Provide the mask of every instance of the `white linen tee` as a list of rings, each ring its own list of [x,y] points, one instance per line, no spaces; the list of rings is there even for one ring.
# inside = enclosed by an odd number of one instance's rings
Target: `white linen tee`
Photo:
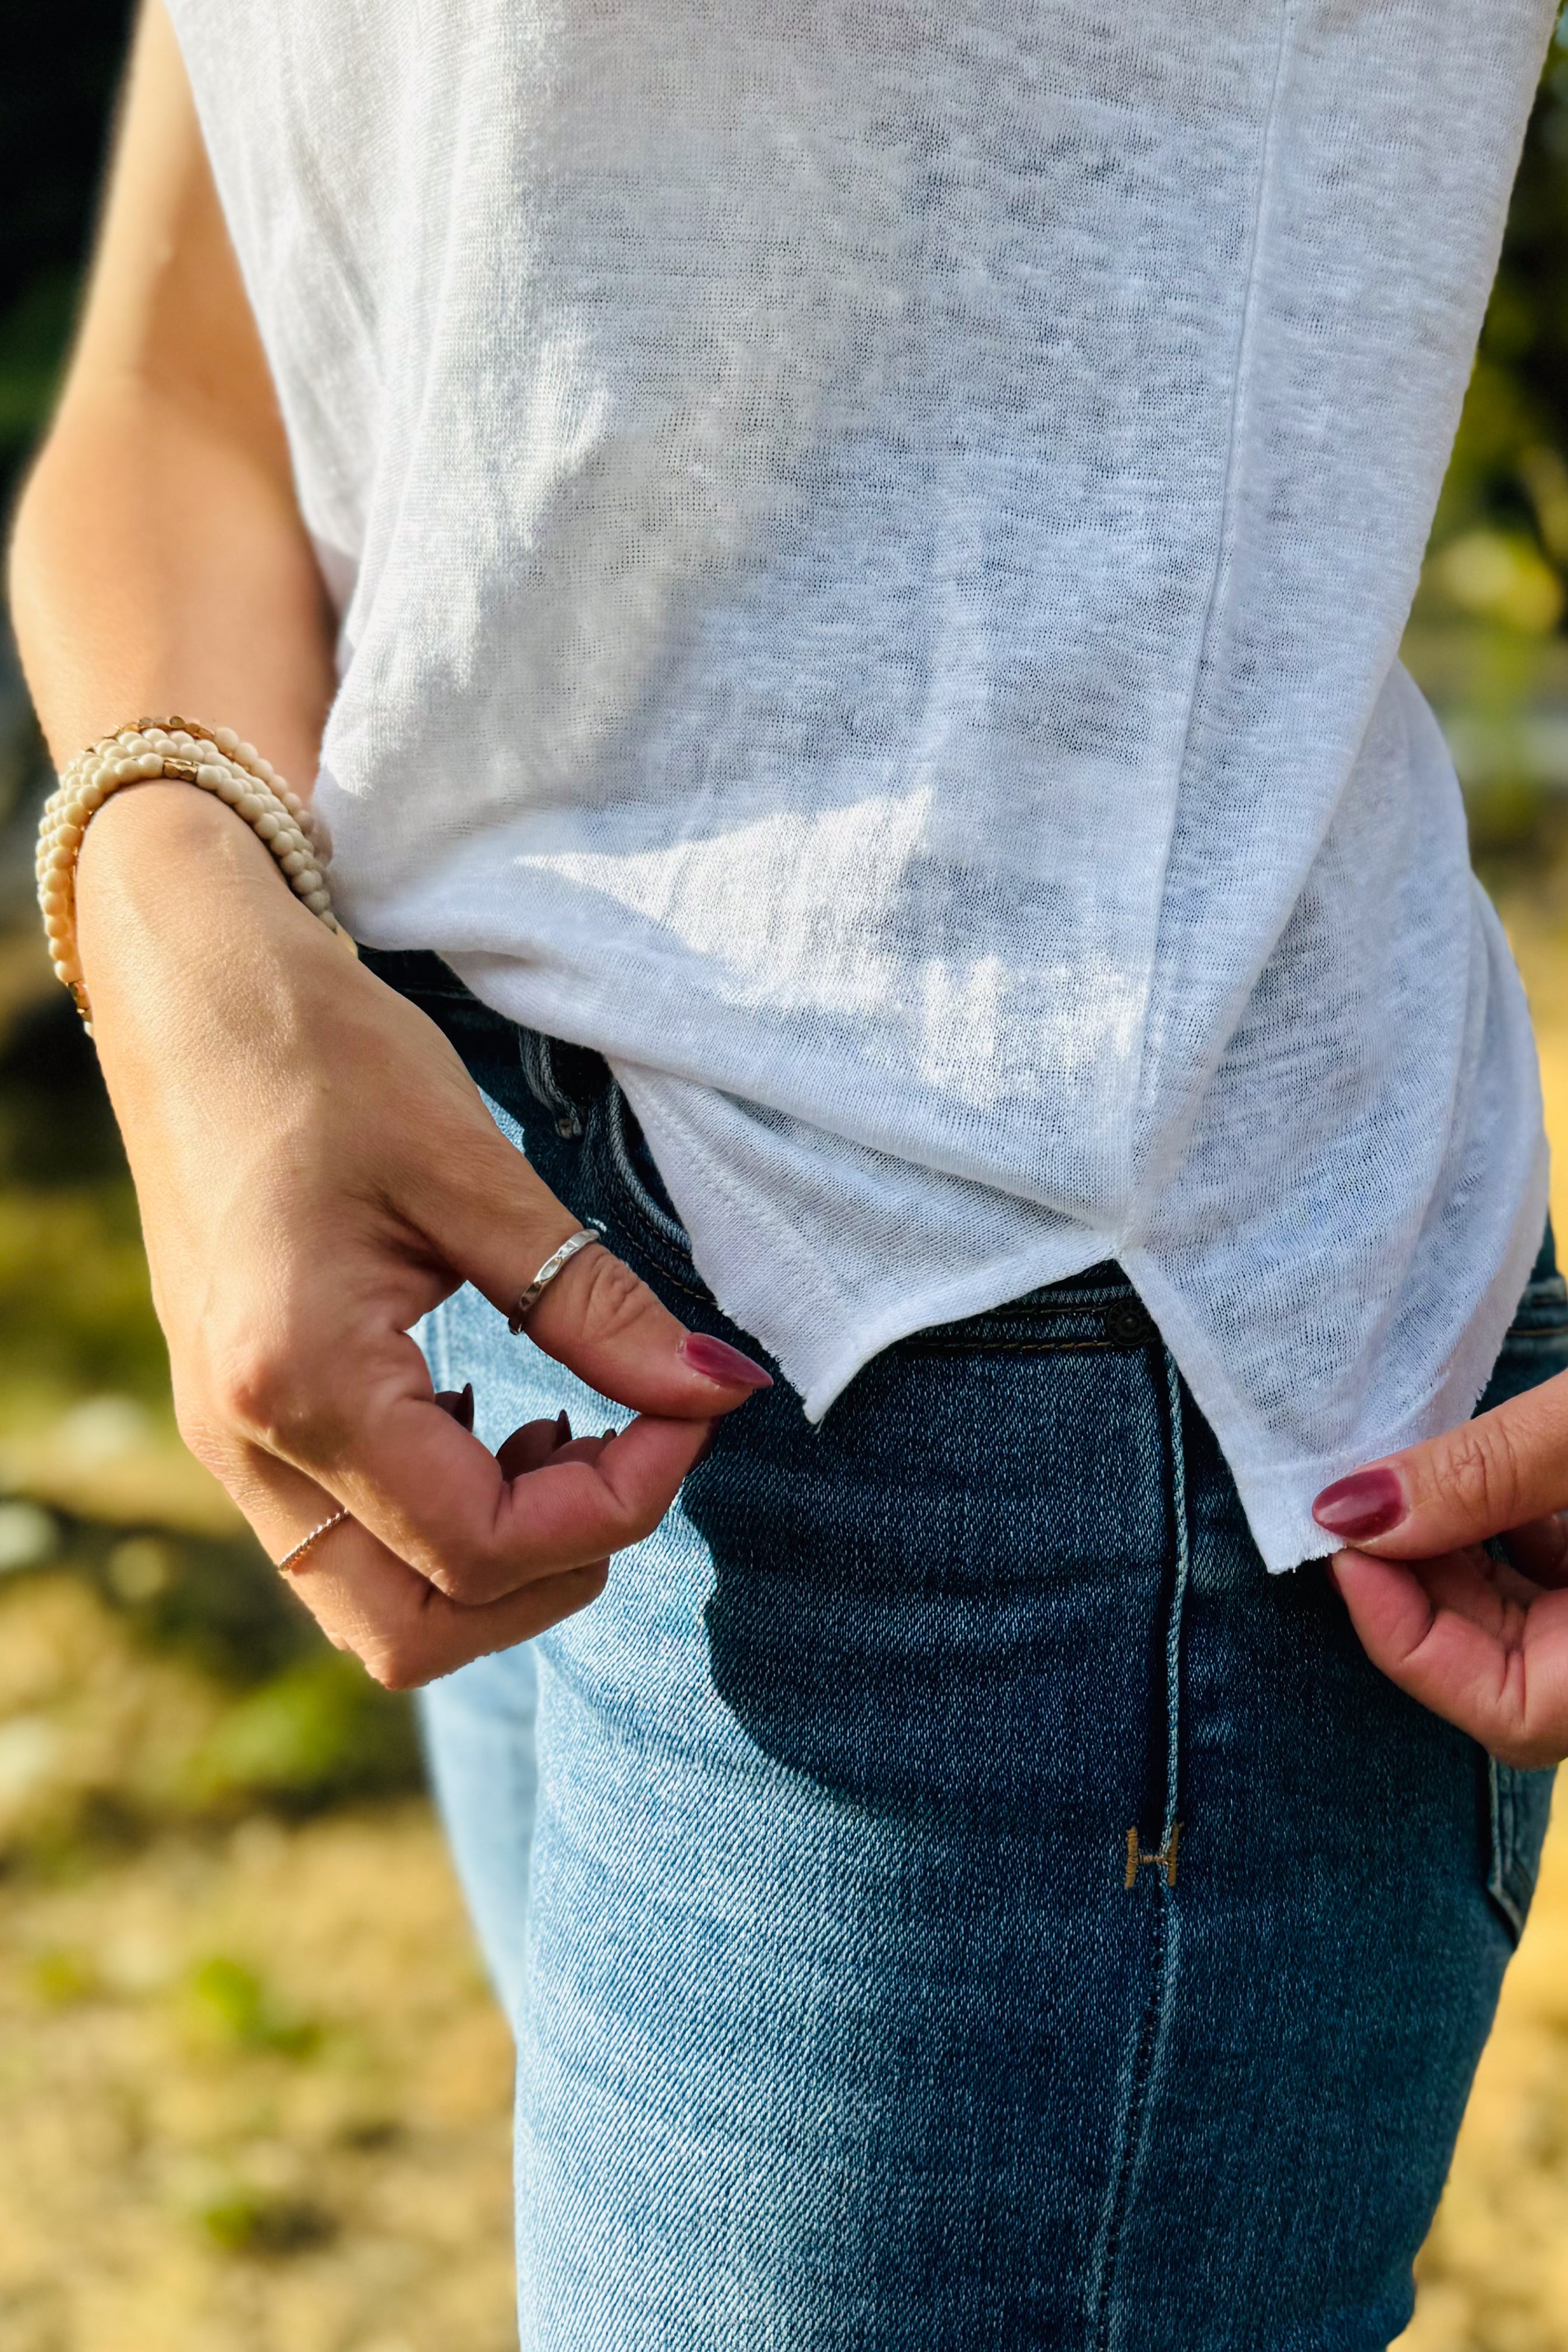
[[[1471,877],[1453,767],[1396,651],[1477,337],[1553,0],[172,0],[219,187],[281,401],[304,514],[341,614],[340,677],[319,775],[344,918],[370,943],[435,950],[504,1014],[605,1053],[632,1100],[714,1293],[821,1414],[862,1363],[894,1339],[1115,1256],[1130,1275],[1218,1435],[1270,1567],[1328,1550],[1309,1504],[1330,1477],[1464,1417],[1481,1391],[1542,1234],[1547,1175],[1534,1055],[1521,992],[1494,916]]]

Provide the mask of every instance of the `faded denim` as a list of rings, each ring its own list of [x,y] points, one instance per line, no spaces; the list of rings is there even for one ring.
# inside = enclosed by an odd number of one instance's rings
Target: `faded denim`
[[[1267,1577],[1212,1437],[1129,1286],[1111,1265],[993,1314],[914,1338],[874,1360],[814,1430],[782,1383],[731,1417],[658,1534],[618,1560],[604,1599],[531,1646],[471,1666],[426,1695],[431,1760],[458,1862],[518,2042],[517,2193],[521,2343],[535,2352],[1374,2352],[1408,2321],[1412,2275],[1535,1875],[1552,1777],[1494,1769],[1474,1743],[1401,1696],[1366,1663],[1321,1565]],[[707,1297],[636,1130],[602,1064],[488,1015],[428,958],[371,959],[453,1034],[505,1125],[557,1191],[693,1325],[747,1345]],[[461,1292],[421,1332],[440,1385],[473,1379],[486,1440],[564,1403],[584,1429],[624,1419]],[[1568,1298],[1547,1246],[1487,1401],[1568,1367]]]

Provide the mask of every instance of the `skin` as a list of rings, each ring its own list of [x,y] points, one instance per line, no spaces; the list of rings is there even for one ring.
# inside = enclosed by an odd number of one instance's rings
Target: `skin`
[[[1363,1504],[1384,1524],[1334,1556],[1333,1572],[1367,1654],[1392,1680],[1423,1704],[1468,1731],[1502,1761],[1528,1768],[1552,1766],[1568,1756],[1568,1372],[1448,1433],[1388,1457],[1319,1497],[1318,1517],[1336,1533],[1351,1534],[1333,1499],[1352,1488],[1348,1508]],[[1502,1561],[1481,1547],[1498,1538]]]
[[[530,1316],[529,1339],[639,1416],[618,1436],[563,1442],[549,1423],[517,1434],[497,1461],[437,1400],[409,1326],[465,1279],[505,1312],[577,1221],[499,1133],[458,1058],[434,1024],[351,960],[288,891],[249,827],[190,787],[154,782],[117,794],[89,828],[77,880],[79,945],[102,1066],[131,1160],[183,1437],[225,1486],[274,1559],[343,1504],[354,1515],[311,1552],[294,1582],[329,1635],[389,1685],[412,1685],[533,1634],[598,1596],[612,1553],[653,1531],[706,1442],[715,1417],[743,1403],[756,1383],[709,1378],[682,1358],[683,1328],[619,1260],[599,1246],[575,1256]],[[183,711],[235,727],[301,788],[312,775],[333,683],[331,621],[298,512],[270,379],[215,197],[183,66],[166,16],[154,4],[139,22],[98,257],[60,408],[18,509],[11,565],[11,602],[25,667],[56,761],[139,715]]]

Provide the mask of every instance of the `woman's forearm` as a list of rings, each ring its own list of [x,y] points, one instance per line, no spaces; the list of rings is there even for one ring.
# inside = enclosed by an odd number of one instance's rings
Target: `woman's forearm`
[[[149,6],[139,26],[102,238],[59,411],[19,505],[11,555],[11,602],[23,662],[54,757],[62,763],[86,742],[140,716],[180,710],[248,736],[298,788],[308,789],[332,680],[329,614],[308,537],[295,501],[287,451],[260,343],[221,215],[174,37],[161,7]]]
[[[325,598],[298,514],[247,457],[155,389],[116,386],[73,402],[42,455],[19,507],[12,553],[11,604],[24,667],[56,762],[61,765],[87,742],[143,716],[179,711],[235,730],[258,744],[298,789],[308,791],[332,684]]]

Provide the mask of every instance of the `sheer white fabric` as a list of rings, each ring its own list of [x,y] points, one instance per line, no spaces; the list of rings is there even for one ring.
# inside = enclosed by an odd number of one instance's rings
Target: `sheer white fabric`
[[[434,949],[507,1014],[605,1051],[623,1078],[716,1295],[779,1360],[814,1415],[892,1338],[1115,1255],[1131,1274],[1219,1436],[1271,1567],[1323,1551],[1309,1501],[1329,1476],[1465,1414],[1480,1391],[1542,1233],[1546,1160],[1523,997],[1493,917],[1470,878],[1454,772],[1396,652],[1471,358],[1553,0],[727,0],[174,1],[221,190],[283,403],[305,512],[342,610],[341,678],[319,776],[345,919],[371,943]]]

